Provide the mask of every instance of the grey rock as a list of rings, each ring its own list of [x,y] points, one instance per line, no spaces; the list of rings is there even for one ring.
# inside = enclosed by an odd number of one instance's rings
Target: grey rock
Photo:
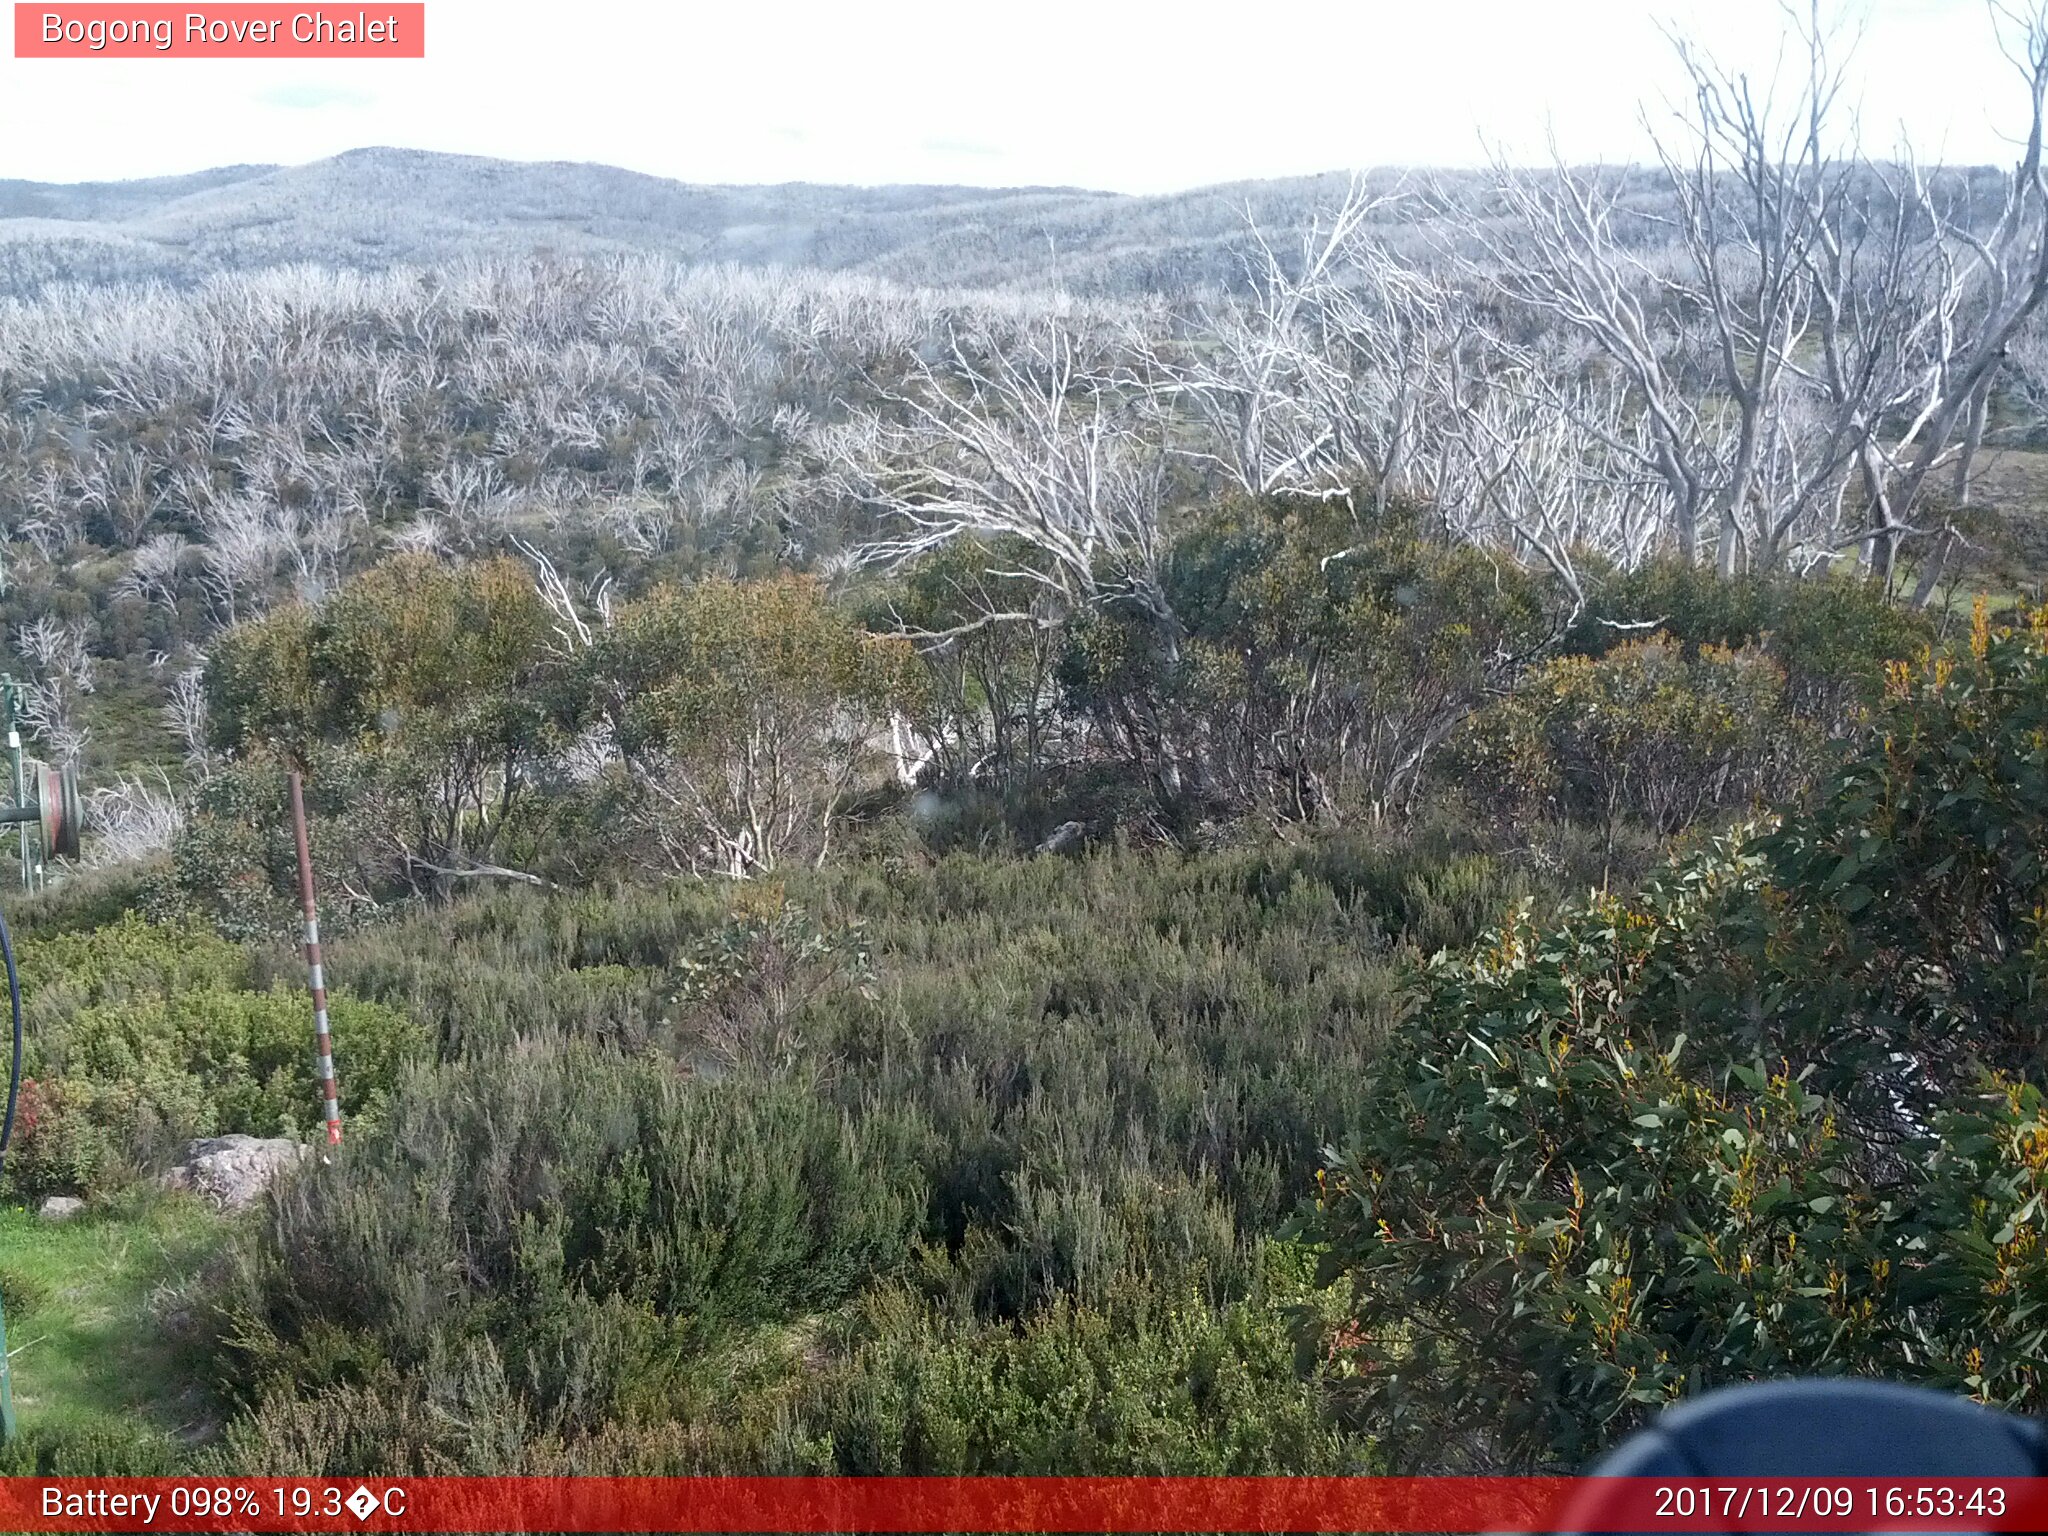
[[[45,1199],[38,1211],[39,1219],[49,1222],[66,1222],[85,1211],[85,1200],[72,1196],[52,1196]]]
[[[1068,821],[1063,823],[1035,848],[1037,854],[1062,854],[1079,850],[1087,830],[1087,823],[1080,821]]]
[[[199,1193],[220,1209],[237,1209],[253,1203],[284,1172],[309,1154],[310,1149],[286,1138],[264,1138],[237,1134],[191,1141],[180,1163],[161,1177],[165,1187]]]

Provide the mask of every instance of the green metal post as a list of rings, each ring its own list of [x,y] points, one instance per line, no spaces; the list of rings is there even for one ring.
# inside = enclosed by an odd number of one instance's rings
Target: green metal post
[[[9,673],[0,679],[0,702],[4,702],[7,747],[12,773],[14,806],[20,807],[26,802],[26,783],[17,716],[18,685]],[[23,821],[19,826],[19,858],[21,887],[25,891],[32,889],[33,865],[31,855],[29,826]]]
[[[11,1381],[11,1365],[8,1358],[4,1312],[4,1307],[0,1307],[0,1445],[13,1441],[17,1432],[17,1427]]]

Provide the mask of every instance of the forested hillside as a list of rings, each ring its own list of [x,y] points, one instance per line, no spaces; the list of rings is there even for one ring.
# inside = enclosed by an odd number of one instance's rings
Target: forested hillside
[[[1571,1469],[1680,1395],[1764,1374],[1880,1373],[2040,1413],[2048,1348],[2048,1135],[2039,1004],[2048,967],[2048,639],[2040,469],[2048,274],[2048,18],[2010,35],[2034,129],[2015,168],[1919,170],[1842,150],[1827,55],[1767,120],[1738,80],[1684,54],[1693,111],[1657,167],[1317,180],[1148,200],[1051,190],[688,188],[600,168],[520,167],[385,151],[131,186],[0,188],[12,296],[0,299],[0,603],[34,753],[80,768],[91,818],[84,855],[9,902],[28,998],[27,1082],[0,1189],[0,1297],[22,1347],[10,1468],[138,1472],[1323,1472]],[[289,807],[303,778],[347,1136],[321,1143]],[[231,1133],[310,1144],[248,1208],[219,1210],[175,1173],[195,1139]]]
[[[1224,186],[1168,196],[1138,197],[1066,188],[694,186],[598,165],[528,164],[394,149],[367,149],[299,167],[246,166],[144,182],[74,185],[0,182],[0,292],[27,297],[49,282],[162,280],[183,286],[216,273],[304,262],[375,269],[478,258],[654,256],[691,265],[731,264],[860,272],[901,282],[1040,287],[1058,283],[1092,292],[1167,291],[1240,281],[1247,209],[1270,227],[1292,232],[1343,182],[1340,176]]]

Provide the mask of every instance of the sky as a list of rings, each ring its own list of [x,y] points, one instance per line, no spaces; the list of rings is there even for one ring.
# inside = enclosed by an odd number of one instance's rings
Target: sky
[[[1786,12],[1771,0],[1308,0],[1027,0],[859,0],[798,4],[783,0],[428,0],[425,60],[0,60],[0,177],[69,182],[173,174],[233,163],[302,163],[361,146],[385,145],[532,160],[595,161],[688,181],[1062,185],[1146,193],[1241,179],[1393,165],[1472,166],[1495,150],[1524,164],[1545,159],[1548,135],[1573,162],[1638,159],[1646,150],[1637,103],[1663,115],[1677,79],[1664,25],[1675,25],[1722,61],[1767,78],[1782,60]],[[1984,0],[1866,0],[1843,11],[1859,35],[1851,69],[1865,144],[1888,151],[1905,131],[1923,161],[2008,161],[2025,93],[1999,52]]]

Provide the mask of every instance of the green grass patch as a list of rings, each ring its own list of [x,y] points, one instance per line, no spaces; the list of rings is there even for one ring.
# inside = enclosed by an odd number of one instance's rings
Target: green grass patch
[[[194,1200],[152,1196],[52,1224],[17,1206],[0,1211],[0,1301],[4,1301],[19,1439],[0,1453],[0,1469],[10,1474],[102,1470],[138,1473],[175,1463],[185,1446],[208,1436],[215,1420],[212,1404],[199,1393],[155,1301],[190,1275],[221,1235],[222,1222]]]

